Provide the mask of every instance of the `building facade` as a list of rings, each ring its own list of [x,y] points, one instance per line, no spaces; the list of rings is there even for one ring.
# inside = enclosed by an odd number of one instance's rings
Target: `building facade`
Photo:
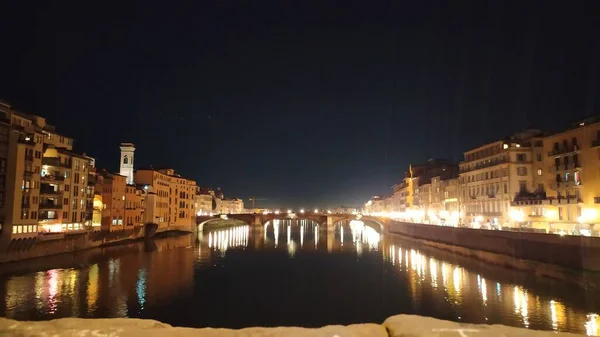
[[[54,127],[46,122],[43,117],[19,112],[6,103],[0,103],[0,115],[2,119],[0,126],[0,199],[3,242],[21,238],[32,238],[41,233],[70,233],[83,231],[91,226],[92,201],[93,195],[88,187],[88,173],[93,160],[89,157],[73,153],[73,139],[57,133]]]
[[[196,191],[195,208],[195,212],[197,216],[206,215],[212,215],[215,210],[213,208],[214,191],[210,189],[205,188],[197,187]]]
[[[462,222],[477,227],[486,225],[495,227],[515,225],[510,216],[511,202],[518,195],[538,190],[543,191],[544,187],[541,169],[543,165],[542,155],[543,149],[543,136],[539,130],[530,130],[514,135],[505,140],[496,141],[465,152],[463,161],[459,164],[460,172],[461,205],[463,214]]]
[[[220,212],[218,213],[225,214],[236,214],[243,213],[244,211],[244,204],[242,199],[234,198],[236,199],[222,199],[220,205]]]
[[[152,203],[154,208],[152,212],[152,218],[150,222],[156,223],[161,230],[176,228],[188,229],[195,224],[196,220],[195,204],[196,192],[196,185],[195,181],[184,178],[176,174],[173,169],[164,169],[160,170],[150,169],[139,169],[135,171],[135,183],[145,189],[154,194],[156,200]]]
[[[543,167],[539,171],[543,179],[544,193],[535,193],[521,196],[513,201],[513,216],[520,225],[537,231],[569,234],[600,235],[600,228],[598,216],[600,201],[600,122],[596,119],[588,119],[575,124],[569,129],[543,138]]]

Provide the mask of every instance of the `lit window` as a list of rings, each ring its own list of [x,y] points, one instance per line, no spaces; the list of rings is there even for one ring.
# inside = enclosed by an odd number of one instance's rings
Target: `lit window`
[[[539,169],[538,168],[537,173],[540,177],[542,175],[542,171],[543,170]]]
[[[17,233],[20,233],[18,234],[22,233],[22,226],[17,226]]]
[[[503,149],[508,149],[509,145],[507,144],[503,144]]]

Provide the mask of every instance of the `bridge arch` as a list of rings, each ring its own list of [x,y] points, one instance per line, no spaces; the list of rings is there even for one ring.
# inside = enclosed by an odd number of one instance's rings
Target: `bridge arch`
[[[227,220],[223,219],[219,216],[207,217],[209,216],[203,217],[198,217],[197,222],[197,226],[198,232],[203,232],[204,230],[205,225],[209,224],[210,222],[221,221],[235,220],[243,222],[247,224],[248,225],[252,225],[254,221],[254,217],[246,216],[245,214],[243,215],[232,215],[227,217]]]

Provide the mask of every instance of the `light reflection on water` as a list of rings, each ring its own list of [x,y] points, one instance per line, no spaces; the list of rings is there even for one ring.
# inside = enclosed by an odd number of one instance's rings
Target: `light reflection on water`
[[[441,265],[442,291],[445,299],[455,305],[456,313],[455,320],[465,321],[465,312],[471,312],[474,318],[477,312],[483,313],[483,322],[479,318],[474,321],[478,323],[490,323],[490,316],[504,315],[503,319],[493,323],[499,323],[527,328],[531,328],[531,319],[536,321],[535,329],[561,331],[584,332],[589,336],[600,336],[600,331],[598,327],[600,320],[598,315],[594,313],[587,314],[568,307],[558,299],[538,295],[519,285],[495,283],[495,291],[490,294],[488,290],[489,280],[480,275],[448,262],[441,262],[431,256],[427,261],[424,255],[416,249],[410,249],[410,256],[405,251],[404,262],[396,257],[396,245],[391,245],[388,250],[387,260],[393,265],[411,276],[411,291],[413,298],[420,298],[429,286],[433,294],[438,292],[438,265]],[[475,288],[470,287],[472,278],[476,280],[478,296],[473,293]],[[397,247],[398,256],[402,256],[402,247]],[[429,282],[424,282],[426,275],[426,269],[429,274]],[[511,305],[514,315],[510,315],[508,305]],[[510,304],[502,300],[510,298]],[[473,303],[476,297],[479,303]],[[428,268],[424,267],[428,260]]]
[[[598,335],[600,322],[594,300],[597,292],[581,290],[556,282],[549,286],[534,286],[512,281],[512,271],[500,271],[496,274],[467,265],[461,265],[442,254],[426,254],[414,245],[381,235],[378,231],[360,221],[338,224],[334,233],[324,231],[325,226],[305,220],[276,220],[256,230],[249,226],[207,229],[196,246],[191,241],[195,236],[155,240],[157,247],[151,250],[142,243],[130,245],[130,251],[105,254],[90,263],[81,263],[69,268],[51,268],[41,271],[0,278],[0,295],[4,302],[0,315],[21,319],[48,319],[58,317],[138,317],[158,319],[172,324],[194,326],[213,324],[235,327],[235,316],[227,316],[229,321],[218,321],[221,310],[242,310],[253,319],[248,324],[262,325],[277,324],[277,320],[265,322],[263,312],[284,311],[281,299],[261,295],[275,290],[294,289],[301,294],[305,286],[309,294],[319,289],[318,296],[299,295],[290,299],[302,306],[303,300],[310,300],[311,306],[302,309],[316,311],[319,307],[338,314],[324,315],[318,322],[309,315],[298,316],[295,325],[354,323],[362,322],[370,306],[366,305],[362,317],[347,310],[346,298],[350,292],[357,303],[372,301],[379,288],[385,289],[385,294],[396,295],[393,303],[373,301],[377,314],[370,320],[376,322],[392,314],[409,313],[475,323],[503,324],[534,329],[577,332]],[[385,282],[355,291],[335,292],[342,281],[349,286],[374,279],[374,275],[383,275]],[[264,268],[283,255],[287,260],[272,271]],[[213,295],[226,307],[205,304],[215,300]],[[310,273],[305,270],[307,261],[316,266]],[[295,277],[282,282],[277,279],[292,273]],[[338,307],[327,307],[331,303],[343,303]],[[341,271],[351,273],[338,275]],[[256,272],[251,271],[254,263]]]

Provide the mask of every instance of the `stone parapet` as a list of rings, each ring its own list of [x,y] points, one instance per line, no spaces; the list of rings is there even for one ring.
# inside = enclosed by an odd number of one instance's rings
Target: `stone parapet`
[[[34,322],[17,321],[0,317],[0,336],[15,336],[30,337],[37,336],[76,337],[98,336],[115,337],[161,337],[165,336],[190,337],[260,337],[264,336],[275,337],[293,337],[298,336],[321,337],[422,337],[480,337],[504,337],[521,336],[544,337],[560,337],[577,336],[569,333],[559,333],[524,329],[499,325],[480,325],[459,323],[412,315],[398,315],[387,318],[382,325],[374,324],[334,325],[317,328],[283,327],[264,328],[260,327],[245,328],[238,330],[214,328],[193,328],[173,327],[167,324],[152,320],[122,318],[108,319],[95,319],[65,318],[48,321]]]

